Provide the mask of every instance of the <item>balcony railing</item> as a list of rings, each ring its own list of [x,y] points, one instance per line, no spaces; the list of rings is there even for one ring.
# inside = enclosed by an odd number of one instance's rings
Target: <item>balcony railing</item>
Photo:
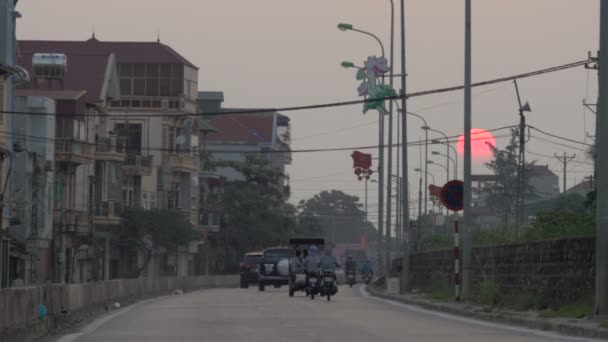
[[[55,141],[55,152],[57,155],[57,160],[60,161],[73,162],[80,163],[85,162],[92,159],[92,144],[87,142],[82,141],[64,140],[59,139]]]
[[[65,233],[66,232],[89,233],[89,218],[87,210],[69,209],[55,209],[54,214],[54,224],[59,227],[63,224]]]
[[[140,155],[128,154],[125,159],[123,166],[123,170],[126,174],[131,175],[143,175],[150,176],[153,164],[153,156],[144,156]]]
[[[196,172],[198,169],[198,160],[196,156],[190,154],[184,153],[172,153],[168,155],[168,162],[169,166],[176,171],[188,173],[192,172]]]
[[[95,215],[103,217],[121,217],[124,210],[124,206],[122,202],[109,201],[105,202],[97,203]]]
[[[126,137],[105,137],[103,138],[98,138],[96,145],[96,159],[108,159],[122,161],[124,160],[126,151]]]
[[[124,154],[126,150],[125,151],[126,143],[126,137],[106,137],[102,138],[97,138],[96,151],[100,153],[119,153]]]

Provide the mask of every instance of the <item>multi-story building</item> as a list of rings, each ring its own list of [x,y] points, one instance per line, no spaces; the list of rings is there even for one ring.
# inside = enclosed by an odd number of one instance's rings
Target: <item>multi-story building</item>
[[[56,238],[64,253],[58,252],[59,259],[64,256],[63,275],[67,281],[83,281],[102,277],[106,279],[132,274],[143,262],[142,256],[133,250],[123,248],[112,237],[121,224],[121,214],[124,207],[167,208],[178,210],[193,223],[198,223],[198,126],[193,115],[196,111],[197,68],[169,47],[159,42],[102,42],[93,37],[86,41],[19,41],[21,63],[31,72],[32,80],[27,89],[34,94],[44,93],[57,101],[57,114],[55,150],[55,169],[58,197],[55,204],[56,217],[55,224]],[[147,274],[176,274],[185,275],[193,271],[195,245],[180,249],[176,254],[159,258],[159,263],[151,262]],[[36,67],[36,61],[43,58],[53,60],[50,68]],[[61,72],[53,72],[53,64],[65,64]]]

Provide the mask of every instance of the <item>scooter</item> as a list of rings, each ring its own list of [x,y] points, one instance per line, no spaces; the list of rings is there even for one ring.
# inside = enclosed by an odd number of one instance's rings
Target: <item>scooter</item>
[[[372,277],[371,273],[363,273],[362,275],[362,279],[365,284],[368,285],[371,283]]]
[[[356,276],[354,271],[348,271],[346,274],[346,282],[352,289],[352,287],[356,282]]]
[[[319,276],[318,272],[313,272],[309,274],[306,289],[305,289],[307,296],[311,296],[309,297],[314,300],[316,294],[318,294],[320,290],[319,285]]]

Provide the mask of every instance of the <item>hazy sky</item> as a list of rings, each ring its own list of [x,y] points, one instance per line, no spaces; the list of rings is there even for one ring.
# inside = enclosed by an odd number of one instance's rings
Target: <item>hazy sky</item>
[[[23,16],[19,21],[18,36],[22,39],[83,40],[90,38],[94,26],[99,40],[154,41],[159,31],[161,41],[171,46],[200,68],[199,89],[224,91],[227,107],[278,107],[357,99],[357,82],[352,71],[339,68],[341,60],[351,60],[360,64],[369,54],[379,54],[379,48],[373,40],[355,33],[337,31],[336,23],[346,22],[379,35],[389,50],[390,0],[181,0],[163,1],[141,0],[20,0],[18,7]],[[474,55],[473,80],[480,81],[585,59],[588,51],[598,50],[599,0],[484,0],[473,2]],[[463,83],[464,0],[406,0],[408,92],[459,84]],[[593,132],[594,116],[583,110],[582,101],[585,96],[594,103],[597,87],[596,73],[581,68],[519,81],[522,98],[530,102],[533,112],[528,115],[528,123],[564,137],[585,141],[585,130]],[[330,109],[284,113],[292,118],[293,149],[377,145],[377,114],[362,115],[360,105]],[[363,197],[363,183],[356,181],[349,152],[297,153],[290,168],[294,202],[326,189],[335,188]],[[512,82],[474,90],[473,126],[489,129],[518,123],[518,107]],[[425,116],[431,127],[444,131],[449,137],[463,132],[463,92],[411,99],[409,109]],[[528,150],[539,154],[576,153],[578,160],[588,163],[583,152],[537,139],[534,131]],[[590,174],[591,165],[570,163],[568,180],[569,186]],[[409,116],[409,141],[422,137],[421,121]],[[561,168],[556,159],[530,156],[542,164],[548,164],[561,178]],[[375,216],[377,185],[370,182],[370,220]],[[410,168],[419,167],[419,149],[410,147]],[[438,180],[445,180],[445,170],[431,165],[430,170]],[[411,183],[417,185],[417,174],[410,172]],[[418,189],[416,185],[411,197],[415,200]],[[499,146],[505,146],[503,139],[497,139]],[[476,171],[489,172],[478,166]],[[397,34],[396,57],[399,51]],[[397,61],[395,71],[401,72]]]

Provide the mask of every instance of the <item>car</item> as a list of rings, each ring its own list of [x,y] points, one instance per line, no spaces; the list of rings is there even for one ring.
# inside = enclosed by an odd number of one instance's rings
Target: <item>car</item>
[[[248,288],[249,284],[258,284],[258,273],[259,263],[262,258],[263,253],[258,251],[259,252],[252,252],[248,253],[244,256],[243,260],[240,265],[240,288]]]
[[[289,245],[292,251],[298,250],[302,251],[306,250],[312,246],[316,246],[320,249],[323,249],[326,241],[322,238],[291,238],[289,241]],[[289,273],[289,296],[293,298],[295,291],[305,291],[307,286],[306,279],[306,275],[303,273],[294,272],[290,266]]]
[[[292,255],[292,250],[288,247],[272,247],[264,250],[262,257],[259,263],[258,274],[258,287],[259,291],[265,291],[265,286],[274,286],[275,288],[279,288],[283,285],[288,285],[289,281],[289,259]]]

